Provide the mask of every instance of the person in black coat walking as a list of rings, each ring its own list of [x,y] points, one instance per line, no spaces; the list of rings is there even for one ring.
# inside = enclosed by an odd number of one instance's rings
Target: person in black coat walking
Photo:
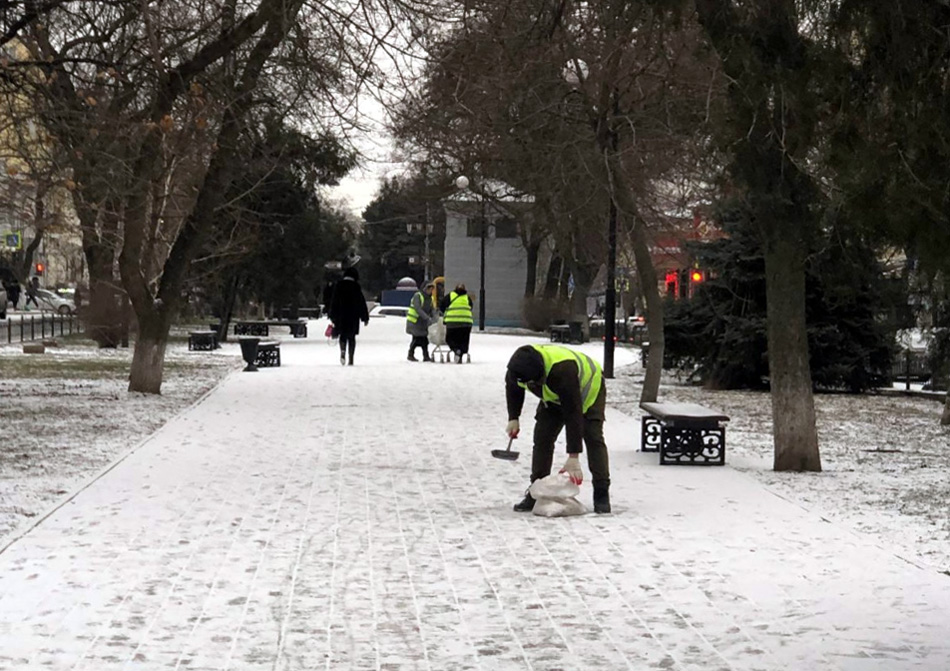
[[[343,279],[338,282],[334,290],[329,315],[339,339],[341,354],[340,359],[341,365],[347,363],[347,354],[349,365],[353,365],[356,342],[356,337],[359,333],[361,320],[364,325],[368,324],[369,319],[367,306],[359,282],[359,275],[356,267],[350,267],[343,272]]]

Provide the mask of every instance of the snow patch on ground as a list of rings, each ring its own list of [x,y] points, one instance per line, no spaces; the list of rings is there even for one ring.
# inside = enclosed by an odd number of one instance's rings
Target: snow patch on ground
[[[226,374],[238,368],[240,361],[235,351],[189,352],[185,342],[173,342],[167,350],[165,375],[160,396],[127,392],[132,348],[98,349],[90,341],[68,338],[42,355],[24,355],[20,344],[0,346],[0,524],[0,544],[72,492],[121,455],[138,444],[216,385]],[[15,368],[21,369],[27,365],[26,377],[9,373]],[[30,360],[22,357],[43,357]]]
[[[777,473],[771,470],[773,453],[771,403],[768,393],[745,391],[714,391],[684,384],[667,375],[661,384],[659,401],[698,403],[721,411],[732,417],[726,428],[727,463],[754,476],[777,494],[859,532],[878,539],[879,545],[904,548],[906,554],[943,571],[950,571],[950,427],[941,426],[942,397],[926,398],[886,394],[855,395],[841,394],[818,394],[815,400],[823,473]],[[611,405],[634,417],[642,414],[638,407],[644,371],[637,365],[619,371],[616,379],[609,385]]]

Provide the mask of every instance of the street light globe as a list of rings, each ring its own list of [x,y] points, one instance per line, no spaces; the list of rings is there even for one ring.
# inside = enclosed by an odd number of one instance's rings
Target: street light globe
[[[461,190],[466,189],[469,185],[469,179],[464,175],[460,175],[455,181],[456,187]]]

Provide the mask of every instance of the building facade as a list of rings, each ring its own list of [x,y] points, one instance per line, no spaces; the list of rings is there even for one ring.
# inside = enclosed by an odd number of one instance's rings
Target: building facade
[[[444,265],[445,291],[450,293],[459,283],[464,284],[474,303],[473,311],[477,329],[479,317],[480,302],[484,301],[486,326],[522,326],[522,312],[527,276],[527,255],[523,244],[518,214],[528,206],[528,201],[511,198],[483,200],[476,194],[466,191],[455,194],[444,201],[446,216],[446,230],[444,246]],[[484,244],[484,298],[481,295],[482,258],[482,244]]]

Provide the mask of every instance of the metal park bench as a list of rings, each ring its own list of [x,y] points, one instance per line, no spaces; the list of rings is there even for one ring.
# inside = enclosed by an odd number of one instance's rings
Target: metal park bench
[[[565,343],[570,342],[570,326],[566,325],[551,325],[549,328],[551,342],[558,342]]]
[[[548,327],[551,342],[570,343],[581,343],[585,342],[583,330],[581,322],[577,321],[569,323],[557,323],[553,324]]]
[[[639,405],[647,414],[641,419],[641,452],[660,452],[660,465],[724,465],[726,444],[724,422],[730,421],[728,416],[697,404],[687,403],[672,403],[644,402]]]
[[[234,322],[234,334],[239,336],[244,335],[269,337],[269,330],[271,326],[288,326],[291,334],[296,338],[304,338],[308,336],[307,319],[299,319],[297,320],[242,320]]]
[[[217,336],[217,332],[212,330],[198,330],[189,332],[189,342],[188,347],[189,351],[210,351],[218,348]]]

